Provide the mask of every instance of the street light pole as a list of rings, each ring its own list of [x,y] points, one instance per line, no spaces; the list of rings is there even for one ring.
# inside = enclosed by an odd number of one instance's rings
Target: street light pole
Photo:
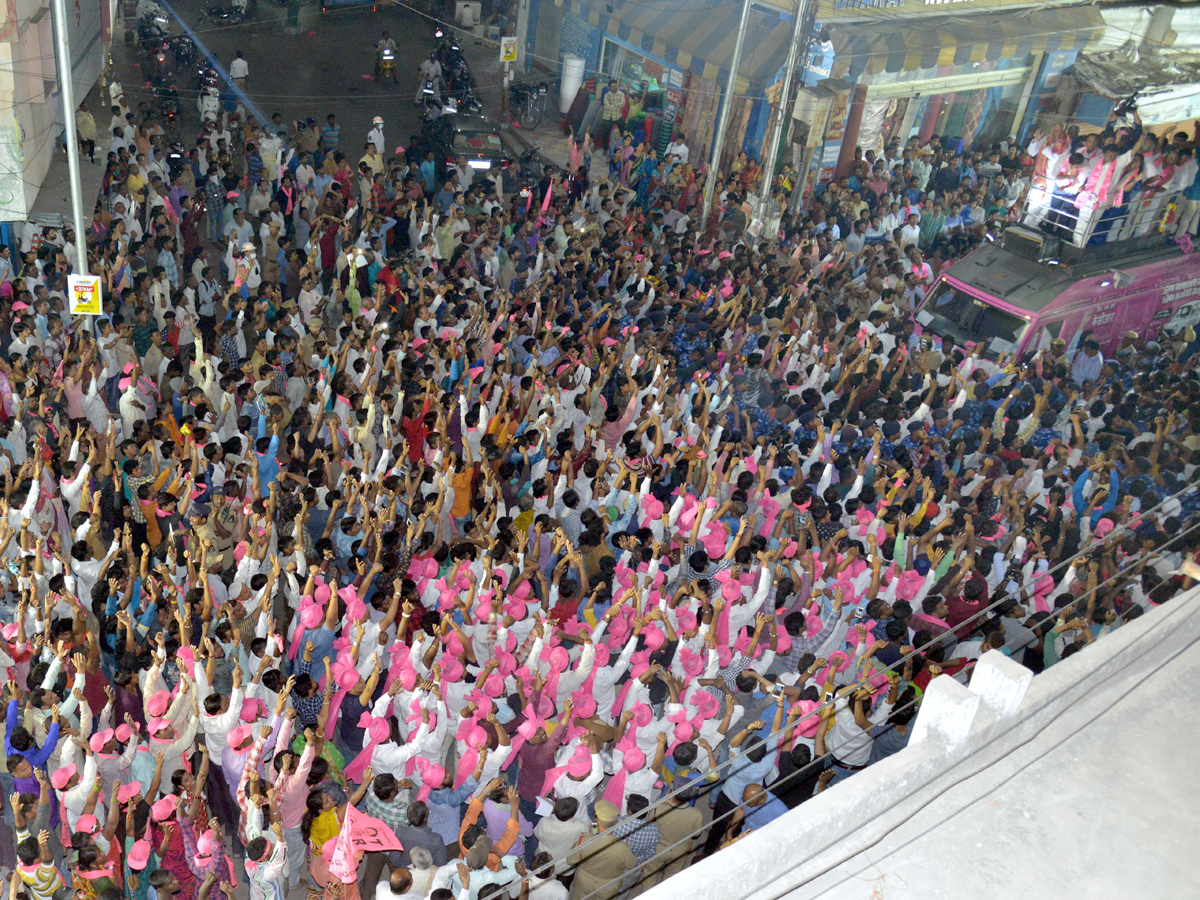
[[[774,172],[778,159],[778,152],[783,124],[791,113],[789,102],[793,77],[798,64],[801,48],[807,36],[810,0],[798,0],[791,41],[786,59],[781,92],[767,131],[766,158],[762,171],[763,183],[759,196],[755,217],[765,223],[772,203],[771,190]]]
[[[74,274],[85,275],[89,273],[88,259],[86,253],[86,235],[83,211],[78,139],[76,130],[73,70],[67,32],[67,14],[65,0],[53,0],[52,7],[56,57],[64,115],[64,127],[76,251],[77,256]]]
[[[731,112],[743,45],[747,29],[751,0],[742,0],[742,7],[737,35],[730,63],[730,70],[722,101],[722,105],[710,158],[708,175],[705,182],[700,229],[702,235],[706,228],[712,205],[719,166],[727,127]]]

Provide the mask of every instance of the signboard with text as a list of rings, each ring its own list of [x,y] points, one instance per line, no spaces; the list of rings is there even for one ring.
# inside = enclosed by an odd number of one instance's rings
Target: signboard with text
[[[69,275],[68,283],[69,312],[74,315],[99,315],[103,313],[100,279],[98,276]]]
[[[820,0],[817,20],[824,23],[921,16],[955,14],[1017,7],[1042,8],[1047,4],[1028,0]]]

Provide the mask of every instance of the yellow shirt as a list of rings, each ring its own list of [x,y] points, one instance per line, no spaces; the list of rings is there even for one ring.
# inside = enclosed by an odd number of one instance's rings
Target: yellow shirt
[[[325,811],[317,816],[313,822],[310,838],[310,844],[314,854],[320,854],[323,847],[328,841],[337,837],[340,830],[341,824],[338,818],[336,808]]]

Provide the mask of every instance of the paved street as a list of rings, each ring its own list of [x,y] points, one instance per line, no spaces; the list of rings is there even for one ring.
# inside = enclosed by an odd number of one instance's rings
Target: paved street
[[[282,11],[265,2],[254,17],[237,27],[216,27],[200,18],[198,0],[189,0],[171,5],[220,64],[227,69],[237,50],[243,51],[251,73],[246,87],[250,99],[268,116],[279,111],[287,122],[310,115],[322,124],[328,112],[337,112],[344,147],[355,153],[365,141],[373,116],[383,116],[389,146],[405,144],[421,123],[411,100],[416,86],[416,66],[435,46],[431,26],[415,14],[392,6],[372,13],[368,6],[304,17],[313,23],[298,34],[284,33]],[[399,84],[379,84],[373,79],[374,46],[384,29],[389,30],[399,46],[398,64]],[[140,72],[134,52],[119,44],[114,50],[114,62],[120,74]],[[198,130],[194,91],[183,92],[185,135]],[[128,89],[134,86],[132,77],[122,81]]]
[[[251,101],[268,117],[279,111],[286,122],[311,115],[321,125],[328,113],[335,112],[342,129],[342,150],[357,155],[376,115],[383,116],[389,149],[407,145],[422,123],[412,100],[417,85],[416,68],[435,46],[431,21],[401,7],[358,7],[304,15],[300,32],[291,35],[284,26],[284,11],[270,3],[260,4],[254,17],[237,27],[216,27],[201,18],[199,0],[181,0],[170,5],[225,70],[239,49],[249,63],[250,75],[245,89]],[[498,122],[503,78],[495,46],[460,34],[460,43],[472,69],[486,113]],[[113,46],[114,66],[132,105],[145,97],[138,87],[144,81],[136,52],[120,43]],[[398,85],[374,81],[374,45],[386,28],[398,44]],[[570,150],[565,140],[556,133],[557,113],[552,111],[536,132],[514,136],[540,142],[546,158],[563,165]],[[181,93],[185,137],[191,141],[199,130],[193,85],[189,82]],[[173,34],[184,31],[176,21],[172,27]]]

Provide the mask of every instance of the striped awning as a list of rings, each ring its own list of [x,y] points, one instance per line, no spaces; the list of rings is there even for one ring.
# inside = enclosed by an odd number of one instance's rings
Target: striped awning
[[[931,18],[915,22],[907,19],[908,27],[897,28],[874,24],[834,27],[835,63],[832,75],[856,80],[859,75],[923,70],[989,61],[1012,60],[1018,64],[1033,54],[1070,50],[1083,50],[1102,35],[1105,26],[1097,11],[1089,7],[1063,7],[1055,9],[1016,13]]]
[[[699,4],[694,0],[644,0],[640,2],[589,0],[554,0],[555,4],[615,37],[672,66],[723,85],[727,79],[742,7],[740,0],[713,0]],[[768,82],[783,64],[792,30],[792,19],[777,7],[763,3],[751,7],[735,93],[745,93],[750,83],[760,88]]]

